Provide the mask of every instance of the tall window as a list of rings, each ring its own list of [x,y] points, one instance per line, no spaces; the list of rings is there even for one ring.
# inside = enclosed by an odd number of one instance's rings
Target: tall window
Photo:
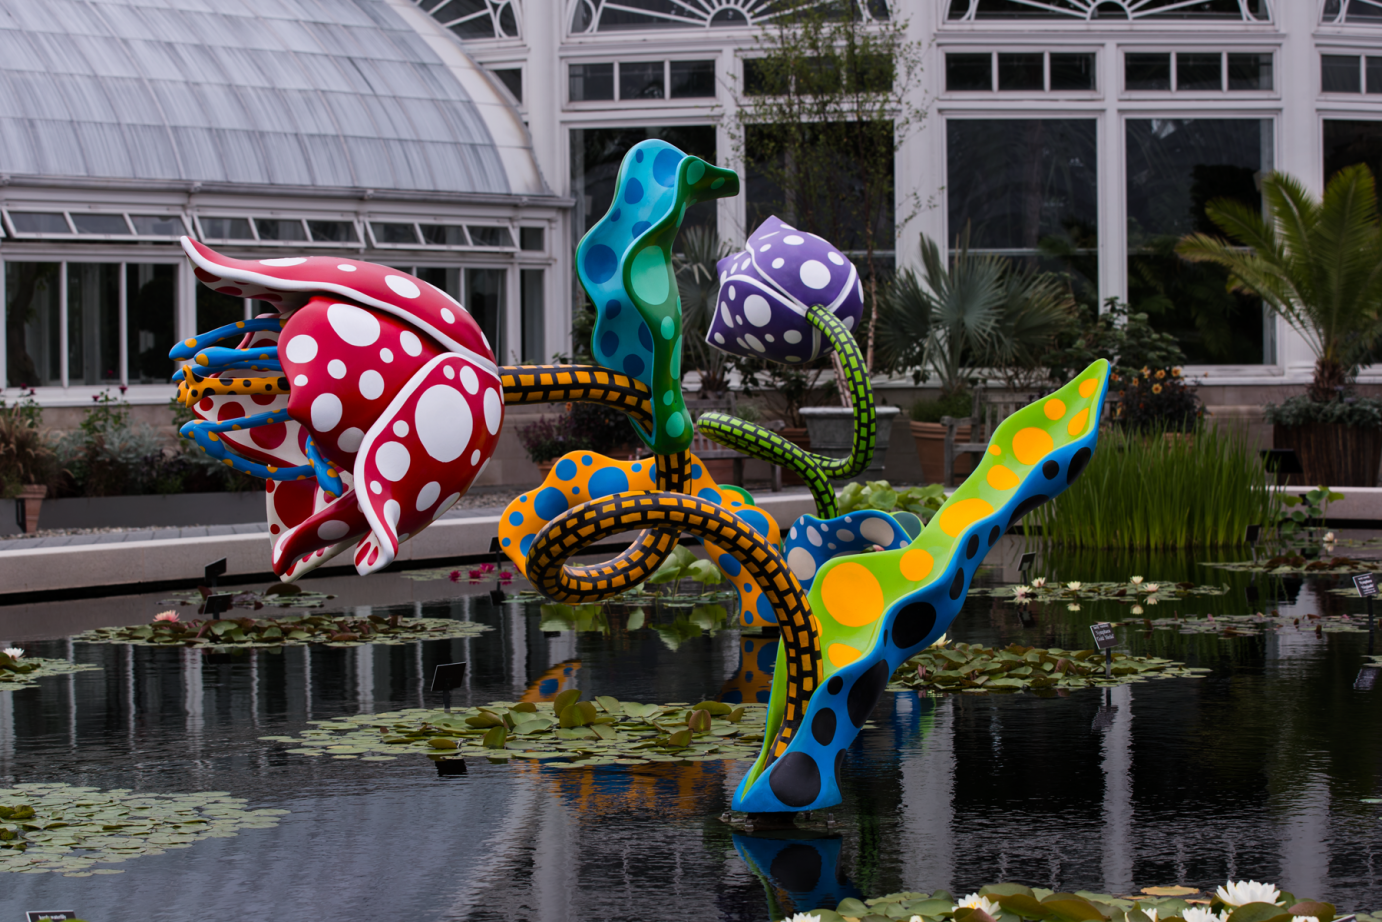
[[[166,356],[175,342],[176,264],[68,262],[62,263],[6,262],[6,386],[49,386],[134,383],[167,383],[174,368]],[[243,301],[206,291],[211,295],[235,303],[234,321],[243,317]]]
[[[521,356],[523,361],[534,363],[546,363],[544,326],[545,322],[543,289],[544,281],[544,269],[522,269],[520,273],[520,300],[522,345]]]
[[[636,143],[652,138],[661,139],[690,154],[712,163],[716,161],[715,127],[699,126],[576,129],[572,131],[572,187],[576,197],[575,227],[578,237],[588,231],[609,209],[613,200],[618,170],[624,156]],[[716,226],[716,202],[698,203],[687,210],[682,226]]]
[[[1270,21],[1270,14],[1266,0],[951,0],[948,19],[961,21],[1028,19],[1071,19],[1124,21],[1140,19]]]
[[[1375,180],[1382,176],[1382,121],[1342,120],[1327,119],[1323,123],[1324,178],[1326,182],[1342,168],[1356,164],[1365,164],[1372,170]]]
[[[968,229],[971,249],[1034,261],[1046,269],[1068,273],[1076,296],[1088,302],[1098,301],[1096,121],[1088,119],[952,119],[947,122],[947,188],[950,246]]]
[[[1273,123],[1264,119],[1130,119],[1126,122],[1129,302],[1134,309],[1149,313],[1154,327],[1177,336],[1190,362],[1198,364],[1258,364],[1275,361],[1272,329],[1259,298],[1227,292],[1225,270],[1210,265],[1186,263],[1173,252],[1179,237],[1195,231],[1222,234],[1205,213],[1205,204],[1216,198],[1235,199],[1256,209],[1261,209],[1260,178],[1273,169]]]

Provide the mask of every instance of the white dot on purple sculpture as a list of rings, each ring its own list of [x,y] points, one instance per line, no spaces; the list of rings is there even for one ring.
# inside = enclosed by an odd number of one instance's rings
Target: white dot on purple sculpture
[[[719,344],[724,344],[725,340],[723,335],[719,332],[715,332],[714,337],[718,345]]]
[[[855,324],[855,319],[853,316],[849,316],[843,319],[843,324],[847,330],[852,330]]]
[[[805,238],[799,235],[793,234],[784,237],[783,242],[789,245],[800,245],[805,243]]]
[[[727,303],[722,301],[720,305],[722,316],[726,325],[731,326],[733,325],[733,320]]]
[[[776,269],[780,269],[785,263],[784,259],[779,257],[773,260],[772,264],[772,268]]]
[[[731,285],[729,288],[729,298],[731,301],[736,300],[737,296],[737,292],[735,286]]]
[[[792,355],[786,356],[786,361],[790,363],[797,363],[803,361],[800,357]]]
[[[817,260],[808,260],[800,266],[799,275],[802,283],[810,288],[818,290],[827,286],[831,280],[830,270],[825,264]]]
[[[764,252],[768,251],[771,247],[771,243],[766,244],[759,248],[759,252]]]
[[[775,342],[775,337],[771,334],[765,334],[764,338],[766,342],[771,343]]]
[[[756,327],[766,326],[772,319],[771,307],[768,301],[760,295],[754,294],[746,297],[744,304],[744,314],[750,323]]]
[[[745,338],[749,346],[759,353],[765,352],[765,347],[761,341],[751,334],[746,334]]]
[[[796,330],[786,330],[783,335],[784,341],[790,344],[794,344],[799,343],[802,339],[802,335],[800,331]]]
[[[844,259],[839,253],[832,250],[827,255],[829,260],[837,266],[842,266],[846,263]]]
[[[737,322],[742,325],[744,322],[744,320],[742,316],[737,316],[736,319]]]

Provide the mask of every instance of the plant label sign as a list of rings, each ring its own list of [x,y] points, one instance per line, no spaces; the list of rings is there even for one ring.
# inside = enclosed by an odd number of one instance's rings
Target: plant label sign
[[[61,920],[76,920],[78,917],[75,911],[28,911],[26,914],[26,922],[61,922]]]
[[[466,661],[447,664],[441,664],[436,667],[431,689],[434,692],[448,692],[455,688],[460,687],[464,682],[466,671]]]
[[[1352,577],[1356,589],[1361,597],[1365,598],[1369,598],[1378,594],[1378,590],[1375,573],[1365,572]]]
[[[1094,638],[1097,647],[1102,650],[1109,649],[1117,645],[1117,641],[1112,624],[1105,622],[1092,624],[1090,628]]]
[[[234,593],[222,593],[208,596],[204,604],[202,614],[209,617],[223,614],[231,609],[234,597]]]
[[[217,584],[217,578],[227,573],[227,558],[222,558],[218,560],[206,565],[204,569],[204,575],[207,585],[214,588]]]
[[[1035,552],[1026,552],[1021,555],[1018,566],[1019,572],[1025,572],[1031,569],[1034,563],[1035,557]]]

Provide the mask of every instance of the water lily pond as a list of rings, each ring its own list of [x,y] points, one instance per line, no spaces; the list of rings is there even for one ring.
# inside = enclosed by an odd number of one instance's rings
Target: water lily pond
[[[170,593],[0,607],[0,649],[15,647],[44,667],[0,688],[0,827],[20,830],[0,843],[0,922],[33,910],[69,909],[94,922],[243,918],[466,920],[767,920],[900,893],[963,895],[1002,881],[1048,891],[1134,895],[1146,887],[1203,889],[1250,877],[1348,910],[1382,910],[1382,659],[1370,641],[1362,601],[1342,594],[1347,574],[1208,568],[1189,558],[1037,557],[1042,591],[1015,596],[1016,570],[988,569],[950,634],[954,652],[894,681],[843,763],[844,805],[785,830],[721,820],[760,737],[776,640],[733,629],[733,599],[632,600],[593,611],[518,597],[522,579],[505,582],[506,602],[491,600],[495,577],[450,579],[448,569],[305,580],[311,605],[234,610],[223,619],[254,618],[248,646],[134,642],[96,629],[148,623],[172,609],[184,624],[199,616]],[[1118,621],[1120,675],[1106,682],[1086,652],[1093,621]],[[272,643],[258,622],[282,616],[324,627],[326,642]],[[448,715],[429,686],[437,664],[469,663]],[[426,626],[425,632],[376,637],[351,625],[389,624]],[[1006,538],[993,562],[1016,560],[1020,539]],[[469,622],[435,640],[434,621]],[[186,632],[231,639],[231,627]]]

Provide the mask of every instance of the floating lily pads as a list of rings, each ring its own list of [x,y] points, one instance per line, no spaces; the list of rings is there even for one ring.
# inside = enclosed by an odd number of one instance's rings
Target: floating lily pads
[[[23,656],[16,657],[4,652],[0,652],[0,690],[8,690],[35,685],[38,679],[87,671],[100,670],[100,666],[92,664],[80,664],[58,659],[51,659]]]
[[[495,760],[522,759],[542,760],[548,768],[575,768],[604,765],[635,765],[659,762],[751,760],[758,756],[764,733],[767,705],[733,706],[713,701],[661,705],[624,702],[603,695],[591,701],[581,701],[579,689],[561,692],[553,702],[498,702],[482,707],[455,709],[448,713],[440,709],[413,709],[312,722],[315,726],[296,737],[270,736],[261,739],[295,745],[287,751],[307,756],[378,761],[406,753],[423,754],[438,758],[474,756]]]
[[[484,581],[497,580],[502,584],[507,584],[514,580],[516,573],[506,568],[497,567],[491,563],[472,566],[422,569],[401,571],[397,575],[402,578],[420,582],[446,579],[452,582],[476,584]]]
[[[1146,619],[1140,622],[1123,622],[1121,626],[1135,627],[1140,625],[1150,630],[1174,630],[1182,634],[1219,634],[1226,637],[1259,635],[1269,633],[1363,633],[1367,632],[1366,619],[1340,615],[1310,615],[1295,617],[1257,613],[1250,615],[1212,615],[1201,618],[1170,618]]]
[[[58,783],[32,784],[0,788],[0,872],[59,873],[72,877],[122,873],[121,869],[97,866],[119,863],[143,855],[158,855],[169,849],[186,848],[204,839],[232,837],[244,829],[274,828],[287,810],[246,808],[246,801],[218,791],[186,794],[143,794],[121,789],[107,791]]]
[[[1256,561],[1219,562],[1204,563],[1205,566],[1226,570],[1265,573],[1276,575],[1346,575],[1382,571],[1382,560],[1353,558],[1338,556],[1327,558],[1323,557],[1311,559],[1301,555],[1286,554],[1269,557]]]
[[[958,898],[946,891],[897,893],[865,900],[845,898],[833,909],[813,909],[804,914],[821,922],[852,920],[871,922],[919,917],[927,922],[945,919],[960,922],[973,919],[1028,920],[1047,922],[1142,922],[1179,919],[1194,905],[1231,919],[1291,919],[1292,908],[1304,914],[1307,908],[1322,922],[1335,918],[1336,908],[1330,904],[1299,900],[1289,893],[1280,893],[1279,913],[1271,914],[1272,904],[1252,903],[1240,908],[1225,906],[1214,896],[1213,888],[1203,892],[1189,887],[1147,887],[1137,896],[1118,896],[1081,890],[1070,893],[1007,883],[984,886],[977,891]],[[1359,922],[1376,922],[1376,914],[1356,913]]]
[[[1013,693],[1026,690],[1048,695],[1070,690],[1099,686],[1103,687],[1153,679],[1201,676],[1211,670],[1191,667],[1168,659],[1113,653],[1110,678],[1105,677],[1104,654],[1097,650],[1068,651],[1059,648],[1041,649],[1014,644],[999,650],[975,644],[956,643],[952,646],[929,648],[905,662],[892,676],[889,690],[918,689],[945,693]]]
[[[234,593],[231,603],[232,607],[250,610],[261,610],[265,608],[292,609],[311,609],[323,607],[326,602],[336,597],[332,595],[305,590],[295,584],[280,583],[269,587],[263,591],[247,590]],[[163,601],[159,604],[201,607],[211,590],[200,588],[177,593]]]
[[[1136,581],[1118,582],[1085,582],[1075,581],[1059,583],[1037,579],[1030,585],[1011,585],[988,588],[982,587],[970,588],[969,596],[986,596],[1005,599],[1016,603],[1089,601],[1099,600],[1151,605],[1172,601],[1192,596],[1224,596],[1231,590],[1225,585],[1199,585],[1194,583],[1147,580],[1137,577]]]
[[[269,619],[242,618],[181,621],[157,621],[143,625],[94,629],[75,636],[76,642],[129,644],[159,646],[191,646],[220,649],[267,648],[303,644],[322,644],[335,647],[345,647],[363,644],[396,644],[474,636],[492,628],[479,623],[446,619],[415,619],[372,614],[366,618],[318,615],[290,615]]]

